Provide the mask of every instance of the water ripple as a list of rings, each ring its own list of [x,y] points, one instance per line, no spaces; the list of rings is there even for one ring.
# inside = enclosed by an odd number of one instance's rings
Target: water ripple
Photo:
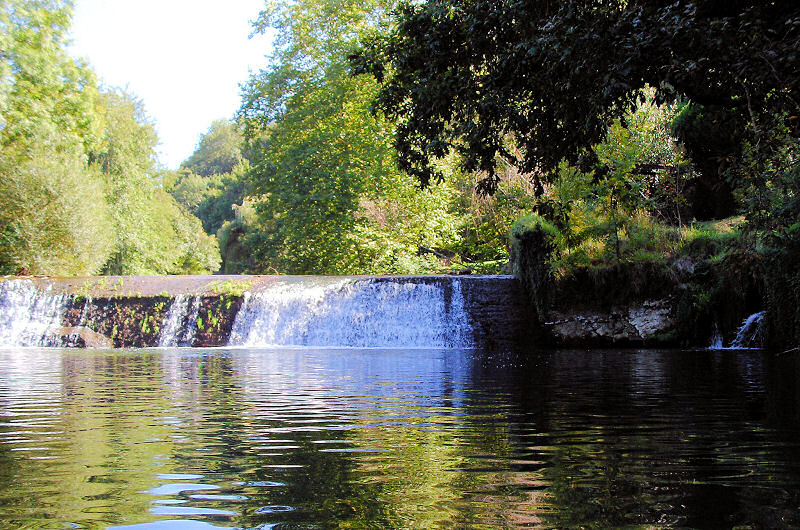
[[[789,358],[774,359],[755,352],[608,351],[528,353],[517,358],[451,350],[297,350],[149,350],[77,352],[56,350],[0,352],[0,517],[8,527],[35,527],[62,521],[87,527],[132,528],[139,530],[207,529],[238,525],[242,528],[337,526],[366,527],[637,527],[673,525],[688,527],[800,527],[800,399],[796,391],[800,362]]]

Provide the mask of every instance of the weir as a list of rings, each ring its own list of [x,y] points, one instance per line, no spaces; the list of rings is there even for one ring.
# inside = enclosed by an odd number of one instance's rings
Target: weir
[[[171,304],[161,328],[158,345],[162,347],[191,346],[194,341],[199,313],[200,300],[200,296],[193,296],[182,294],[178,294],[173,300]]]
[[[434,347],[438,348],[469,347],[474,345],[470,315],[466,312],[460,279],[456,278],[439,285],[413,281],[383,281],[364,279],[353,281],[335,279],[282,282],[272,286],[261,292],[245,294],[243,304],[236,317],[229,341],[229,345],[260,346],[276,345],[299,346],[387,347]]]
[[[67,298],[65,295],[53,293],[51,289],[39,289],[33,282],[24,280],[8,280],[0,283],[0,346],[47,346],[51,331],[59,327]]]
[[[70,279],[0,279],[0,347],[41,346],[161,346],[282,346],[448,348],[492,347],[530,341],[531,335],[530,309],[520,283],[511,276],[464,276],[298,277],[283,276],[188,276],[180,277],[121,277]]]

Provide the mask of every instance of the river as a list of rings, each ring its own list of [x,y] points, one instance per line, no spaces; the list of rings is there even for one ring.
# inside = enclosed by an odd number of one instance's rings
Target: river
[[[750,351],[606,350],[521,351],[502,355],[467,349],[189,348],[92,351],[29,348],[0,350],[0,518],[8,528],[129,528],[139,530],[241,528],[373,527],[377,528],[618,527],[771,528],[800,526],[800,363],[797,356]]]

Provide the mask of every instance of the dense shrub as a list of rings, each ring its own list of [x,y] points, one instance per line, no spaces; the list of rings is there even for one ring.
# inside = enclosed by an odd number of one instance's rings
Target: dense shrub
[[[519,219],[511,226],[511,256],[512,270],[521,280],[532,299],[538,321],[545,319],[551,299],[553,287],[553,273],[551,265],[552,256],[556,248],[555,240],[558,236],[558,230],[552,225],[539,216],[534,214]]]
[[[794,234],[794,237],[786,237],[780,247],[766,251],[765,267],[765,299],[768,316],[768,335],[770,344],[780,348],[787,349],[800,346],[800,266],[800,234]]]

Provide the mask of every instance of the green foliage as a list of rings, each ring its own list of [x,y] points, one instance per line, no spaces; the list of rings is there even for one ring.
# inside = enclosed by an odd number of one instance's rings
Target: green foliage
[[[681,108],[679,104],[656,104],[655,91],[649,86],[641,91],[639,100],[634,108],[612,124],[604,141],[592,148],[601,166],[595,173],[594,195],[596,204],[603,210],[613,226],[615,242],[619,240],[619,230],[624,230],[626,221],[638,211],[645,211],[663,221],[681,225],[683,221],[685,205],[685,187],[695,179],[683,150],[672,136],[671,124]]]
[[[242,147],[244,139],[242,133],[236,124],[228,120],[215,120],[211,125],[206,133],[201,136],[198,146],[191,156],[181,164],[181,168],[202,177],[207,177],[231,173],[237,165],[243,161]]]
[[[511,245],[511,259],[514,272],[522,281],[533,300],[538,320],[543,321],[546,317],[551,300],[553,288],[553,274],[551,264],[551,259],[556,247],[556,241],[559,236],[558,229],[536,214],[521,218],[512,225],[510,233]]]
[[[249,167],[248,161],[243,161],[236,166],[231,173],[203,176],[181,170],[177,174],[167,188],[168,192],[188,211],[200,219],[206,232],[210,234],[216,233],[226,221],[232,221],[235,216],[235,207],[241,206],[250,187],[245,177]]]
[[[588,306],[610,309],[615,306],[667,298],[674,300],[678,337],[693,344],[706,342],[713,327],[718,326],[729,343],[743,317],[760,309],[764,291],[764,265],[761,257],[744,246],[747,239],[740,217],[717,222],[697,223],[687,227],[676,227],[658,223],[648,216],[639,216],[629,222],[624,248],[626,259],[621,262],[608,255],[602,241],[595,238],[586,239],[570,250],[564,247],[564,234],[538,216],[528,216],[514,225],[511,234],[513,271],[520,277],[534,300],[539,320],[546,318],[548,309]],[[796,293],[792,292],[782,299],[784,310],[796,311],[787,301]],[[782,289],[771,291],[783,297],[787,285],[781,284]]]
[[[695,223],[681,231],[681,246],[678,251],[680,256],[693,257],[699,259],[710,259],[722,255],[732,248],[737,245],[741,246],[742,233],[739,228],[743,221],[742,216],[719,221]]]
[[[273,2],[256,23],[257,31],[270,27],[278,30],[278,48],[270,67],[253,76],[245,89],[240,115],[244,124],[252,165],[250,171],[252,204],[259,214],[256,222],[227,221],[217,234],[222,243],[254,272],[335,273],[416,273],[464,270],[499,273],[508,257],[507,227],[515,218],[529,210],[533,193],[527,179],[512,168],[503,176],[502,193],[492,198],[475,196],[476,174],[458,172],[456,157],[438,161],[439,170],[453,178],[420,191],[415,180],[397,169],[391,126],[373,114],[370,105],[377,93],[377,84],[368,78],[350,78],[345,57],[352,50],[358,38],[387,31],[384,24],[393,1],[374,1],[368,3],[319,1]]]
[[[5,274],[27,273],[31,274],[84,275],[97,272],[106,260],[112,241],[107,231],[109,220],[108,208],[103,199],[103,183],[87,170],[79,146],[64,146],[62,137],[56,136],[49,141],[40,137],[32,140],[23,150],[17,145],[4,147],[0,154],[0,251],[0,271]]]
[[[8,0],[0,4],[0,32],[3,45],[0,49],[0,115],[0,126],[4,143],[27,143],[33,137],[48,138],[57,133],[77,141],[85,147],[94,143],[98,120],[92,110],[96,93],[95,76],[85,65],[70,58],[64,49],[72,10],[70,1],[42,0],[35,2],[20,0]]]
[[[569,1],[545,4],[435,1],[401,3],[392,32],[370,35],[350,58],[353,72],[370,74],[381,86],[374,106],[394,121],[400,166],[424,185],[443,177],[435,161],[459,152],[462,169],[482,172],[481,191],[498,193],[503,165],[512,165],[533,180],[537,197],[532,208],[558,229],[551,263],[562,278],[582,268],[638,267],[640,263],[669,268],[677,258],[721,268],[712,281],[698,284],[699,299],[721,304],[721,289],[733,289],[743,276],[732,245],[740,245],[755,263],[764,255],[772,292],[766,299],[771,328],[797,329],[795,276],[780,260],[793,258],[793,239],[800,212],[800,148],[798,116],[800,5],[788,2],[689,2],[662,3]],[[725,217],[744,212],[747,220],[737,234],[695,234],[695,221]],[[757,306],[748,294],[736,310]]]
[[[402,3],[397,10],[396,29],[388,34],[363,40],[362,49],[351,58],[355,73],[369,73],[382,84],[375,106],[397,121],[397,145],[401,166],[425,183],[437,175],[429,160],[443,157],[452,149],[463,154],[464,169],[488,172],[482,188],[491,192],[496,186],[497,156],[507,158],[538,180],[551,180],[563,159],[586,170],[599,166],[591,148],[605,138],[610,118],[620,117],[635,105],[639,90],[649,84],[658,88],[660,98],[686,97],[701,105],[714,104],[756,126],[763,116],[796,111],[800,33],[800,7],[792,3],[736,2],[672,3],[568,1],[555,3],[485,2],[457,2],[450,0]],[[508,134],[521,149],[517,157],[506,148]]]
[[[229,297],[241,297],[247,290],[251,289],[253,284],[251,280],[235,280],[231,279],[223,282],[213,282],[207,287],[212,293]]]
[[[765,275],[765,298],[768,314],[769,336],[772,343],[783,348],[796,347],[800,340],[800,270],[797,265],[800,261],[800,166],[797,162],[797,145],[794,144],[790,157],[777,157],[765,166],[763,176],[770,179],[765,182],[755,181],[754,202],[765,205],[758,219],[765,232],[762,243],[763,247]],[[787,159],[791,161],[791,165],[786,165]]]
[[[380,142],[388,133],[369,114],[368,108],[371,97],[363,80],[352,80],[340,74],[320,86],[311,85],[294,97],[281,120],[270,132],[268,144],[254,163],[251,173],[255,192],[264,199],[256,203],[269,244],[263,248],[264,257],[277,270],[294,273],[312,273],[359,272],[369,261],[370,257],[364,253],[353,234],[362,222],[356,217],[360,197],[374,194],[375,188],[392,175],[392,155],[388,142]]]
[[[625,261],[617,261],[601,239],[590,237],[568,250],[562,233],[538,216],[524,218],[514,225],[512,232],[512,265],[534,298],[540,320],[549,307],[572,308],[586,305],[606,308],[656,299],[672,298],[680,337],[693,344],[704,343],[713,327],[718,326],[729,343],[744,316],[763,309],[765,268],[768,274],[770,262],[747,246],[748,234],[741,216],[715,222],[694,223],[690,226],[678,227],[655,222],[650,216],[640,214],[630,220],[622,244]],[[796,309],[788,302],[794,294],[790,282],[770,292],[780,298],[784,313]],[[785,268],[774,278],[785,278],[788,272]]]
[[[765,293],[766,307],[770,316],[768,320],[769,326],[768,334],[772,343],[784,348],[794,347],[800,343],[800,282],[800,270],[797,266],[800,261],[800,226],[796,223],[791,230],[786,231],[780,235],[781,241],[777,242],[765,252]]]
[[[180,209],[173,199],[158,188],[155,161],[156,136],[139,101],[120,91],[98,92],[94,74],[84,65],[70,58],[65,49],[72,2],[51,0],[32,2],[12,0],[0,4],[0,215],[0,268],[3,272],[73,275],[98,273],[152,273],[209,271],[216,269],[219,259],[215,241],[203,234],[198,221]]]
[[[499,177],[498,190],[491,196],[476,193],[476,187],[481,179],[478,174],[465,174],[457,170],[455,160],[447,167],[442,167],[442,173],[448,174],[447,182],[452,182],[457,192],[451,208],[458,215],[457,236],[452,248],[459,254],[466,267],[476,272],[485,273],[493,273],[506,272],[510,249],[508,237],[509,228],[516,219],[531,212],[540,201],[536,196],[534,188],[527,176],[522,174],[513,166],[503,165]]]
[[[242,205],[249,191],[250,187],[246,177],[249,167],[248,163],[244,162],[234,168],[232,173],[209,177],[210,183],[209,189],[196,209],[195,215],[202,221],[204,229],[210,234],[216,233],[226,221],[234,220],[236,213],[236,208]]]
[[[444,187],[423,192],[396,169],[390,126],[370,113],[370,105],[376,94],[377,84],[366,78],[349,77],[345,56],[358,37],[379,24],[393,2],[375,0],[368,3],[321,1],[278,2],[262,13],[256,24],[257,29],[274,28],[278,30],[278,47],[271,67],[253,76],[246,87],[241,111],[253,161],[249,174],[259,222],[249,225],[250,235],[245,238],[225,238],[250,245],[262,271],[290,273],[311,273],[422,272],[440,266],[441,247],[454,239],[456,219],[450,212],[452,189]],[[222,228],[229,235],[244,227],[232,222]]]
[[[117,238],[114,250],[104,268],[106,274],[143,274],[198,273],[217,270],[220,262],[216,241],[204,233],[199,221],[182,209],[172,196],[156,186],[155,171],[155,146],[157,139],[152,126],[147,121],[141,104],[130,96],[121,92],[102,93],[102,99],[106,128],[101,147],[90,154],[95,166],[106,180],[106,196],[112,212],[114,231]]]
[[[380,272],[404,274],[417,274],[443,271],[451,267],[457,260],[451,249],[457,239],[460,222],[459,216],[453,211],[452,205],[456,192],[452,187],[445,185],[434,186],[427,190],[419,190],[409,177],[398,175],[394,188],[386,190],[383,196],[372,199],[361,198],[357,217],[363,222],[356,228],[360,246],[372,257],[364,271],[376,273]]]
[[[233,220],[225,221],[216,233],[223,261],[221,272],[225,274],[233,274],[257,271],[260,267],[252,250],[259,246],[252,241],[257,239],[260,235],[257,231],[257,216],[255,210],[247,200],[241,205],[232,205],[235,216]]]
[[[190,212],[200,219],[207,234],[215,234],[226,221],[233,221],[235,214],[235,208],[241,206],[250,188],[246,176],[249,169],[249,162],[243,156],[243,136],[238,124],[225,120],[216,120],[201,138],[196,150],[182,165],[175,179],[167,188],[170,194]]]
[[[555,226],[559,232],[554,241],[558,250],[552,259],[556,272],[564,277],[573,266],[597,265],[605,261],[643,261],[676,251],[681,238],[680,229],[684,215],[683,189],[694,177],[680,147],[670,135],[670,123],[680,107],[655,104],[653,89],[645,89],[635,109],[612,123],[606,140],[593,148],[593,152],[602,165],[600,169],[587,174],[562,161],[557,174],[538,196],[532,186],[526,200],[530,209],[536,211]],[[501,179],[498,193],[503,192]]]
[[[113,251],[104,269],[107,274],[131,274],[155,272],[166,257],[162,252],[160,256],[150,254],[161,250],[161,246],[152,244],[151,237],[160,237],[164,233],[154,233],[153,217],[162,213],[153,207],[152,202],[156,189],[150,177],[155,165],[154,150],[157,140],[153,126],[146,121],[141,103],[126,93],[112,91],[102,94],[100,101],[105,127],[101,143],[89,154],[92,165],[104,178],[106,185],[106,196],[112,215],[112,232],[116,238]]]
[[[58,2],[35,3],[14,1],[0,5],[0,35],[4,44],[0,55],[0,125],[0,270],[6,273],[88,274],[97,271],[106,258],[110,242],[103,228],[107,222],[108,210],[102,200],[102,181],[87,171],[83,148],[94,143],[99,119],[91,112],[96,94],[93,74],[82,65],[70,59],[63,50],[70,13],[69,5]]]
[[[187,210],[196,214],[199,207],[205,200],[207,196],[217,191],[214,179],[205,177],[197,174],[186,171],[179,171],[169,180],[175,180],[165,187],[175,200]]]
[[[189,214],[176,203],[173,198],[161,190],[157,190],[157,196],[158,200],[154,202],[155,206],[161,208],[162,217],[160,221],[161,229],[165,230],[164,245],[168,258],[164,263],[170,263],[163,273],[176,274],[203,274],[219,270],[221,262],[218,242],[215,237],[205,233],[199,219]]]

